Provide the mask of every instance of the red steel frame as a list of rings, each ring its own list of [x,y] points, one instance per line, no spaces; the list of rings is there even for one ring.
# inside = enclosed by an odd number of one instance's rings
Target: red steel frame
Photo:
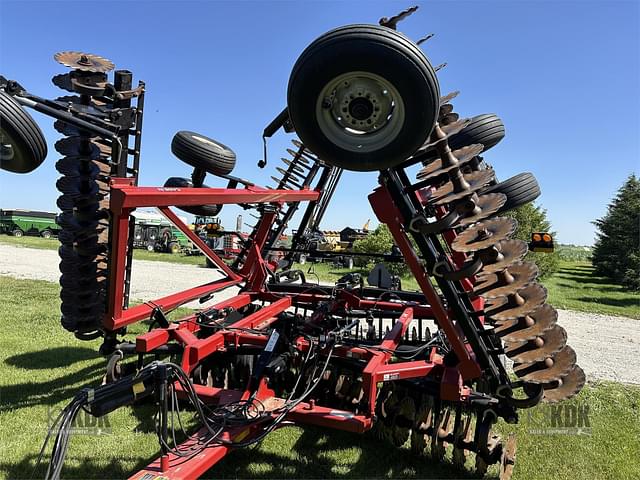
[[[255,301],[270,302],[266,306],[234,323],[234,328],[265,329],[296,302],[310,305],[327,298],[321,293],[309,292],[292,295],[270,293],[264,289],[267,266],[260,253],[276,217],[276,213],[265,213],[252,239],[243,268],[237,274],[171,211],[169,207],[214,204],[247,204],[296,202],[318,200],[319,192],[312,190],[270,190],[251,185],[243,189],[135,187],[129,179],[116,179],[111,184],[112,240],[112,273],[109,294],[109,309],[104,320],[105,329],[114,331],[140,320],[148,319],[156,307],[167,310],[235,285],[245,284],[245,292],[216,304],[213,308],[241,308]],[[480,370],[469,347],[462,340],[463,336],[441,301],[397,219],[398,214],[387,190],[381,186],[368,197],[379,220],[387,224],[429,304],[407,306],[401,303],[361,298],[351,292],[341,290],[335,298],[338,305],[361,309],[376,308],[401,312],[398,319],[379,345],[384,351],[369,348],[338,346],[332,354],[336,356],[367,361],[362,374],[366,411],[360,414],[315,405],[313,401],[298,404],[287,416],[287,420],[361,433],[372,427],[379,383],[433,375],[439,378],[442,399],[453,401],[465,401],[469,391],[462,381],[480,376]],[[122,305],[129,233],[129,216],[137,207],[156,207],[200,249],[217,266],[225,273],[226,277],[126,309]],[[192,315],[163,328],[156,328],[136,338],[136,352],[147,353],[172,341],[184,345],[181,366],[188,374],[204,359],[233,345],[265,346],[269,336],[224,330],[204,338],[196,336],[200,328]],[[446,367],[441,356],[433,348],[427,360],[391,363],[393,353],[400,343],[415,315],[425,318],[433,318],[445,333],[460,361],[457,367]],[[163,455],[130,478],[138,480],[150,478],[196,479],[221,459],[234,446],[220,443],[208,447],[201,453],[190,458],[177,457],[170,453]],[[203,401],[215,404],[248,397],[251,392],[194,385],[197,393]],[[228,430],[221,438],[227,441],[247,441],[261,433],[261,423],[252,426]],[[257,398],[264,402],[277,401],[263,379],[257,391]],[[294,340],[297,348],[303,351],[311,347],[303,336]],[[199,435],[207,433],[204,429],[183,443],[184,448],[195,443]],[[458,264],[465,259],[453,258]]]

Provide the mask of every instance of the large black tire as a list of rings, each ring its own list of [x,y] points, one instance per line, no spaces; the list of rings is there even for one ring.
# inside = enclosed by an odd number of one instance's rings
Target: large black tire
[[[203,135],[189,131],[179,131],[174,135],[171,146],[172,153],[181,160],[195,168],[201,169],[214,175],[226,175],[230,173],[235,166],[236,160],[236,155],[231,149],[223,144]]]
[[[484,147],[483,152],[485,152],[501,141],[505,135],[505,128],[501,119],[495,114],[482,114],[472,118],[470,123],[462,130],[449,138],[449,145],[453,150],[461,148],[468,145],[477,144],[482,144]]]
[[[289,80],[287,103],[291,121],[302,142],[325,162],[348,170],[371,171],[390,168],[402,162],[413,153],[427,140],[436,122],[439,106],[439,86],[433,67],[419,47],[399,32],[385,27],[370,25],[350,25],[335,29],[321,36],[305,49],[294,66]],[[334,92],[328,103],[325,95],[328,91]],[[377,122],[382,122],[378,128],[373,129]],[[384,115],[390,107],[391,115]]]
[[[482,193],[501,193],[507,195],[507,200],[503,207],[498,212],[504,212],[511,210],[534,200],[539,197],[541,193],[539,185],[536,179],[532,173],[526,172],[514,176],[504,181],[483,190]]]
[[[223,205],[203,205],[201,206],[178,206],[179,209],[191,214],[201,216],[215,216],[219,214],[222,209]],[[171,177],[165,182],[164,187],[177,188],[193,188],[193,183],[189,179],[181,177]],[[200,188],[209,188],[205,184]]]
[[[45,160],[47,153],[47,145],[44,135],[34,120],[13,97],[3,91],[0,91],[0,169],[16,173],[28,173],[36,169]]]

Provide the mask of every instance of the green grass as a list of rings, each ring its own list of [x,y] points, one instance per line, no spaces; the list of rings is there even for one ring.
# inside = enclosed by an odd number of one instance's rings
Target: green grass
[[[144,249],[134,249],[134,259],[143,260],[196,265],[205,265],[205,257],[201,255],[191,255],[150,252]],[[57,250],[60,244],[56,238],[47,239],[33,236],[25,236],[18,238],[0,233],[0,245],[5,244],[22,247],[51,250]]]
[[[0,277],[0,289],[3,293],[0,307],[0,408],[0,478],[29,478],[47,429],[49,413],[63,408],[81,387],[99,384],[106,361],[97,354],[98,341],[80,342],[59,325],[59,287],[53,283]],[[592,436],[532,435],[529,430],[539,427],[540,410],[531,418],[524,411],[519,425],[498,425],[501,432],[518,432],[518,457],[513,479],[638,479],[637,460],[640,456],[640,426],[639,422],[640,388],[610,383],[587,386],[572,403],[589,405]],[[310,427],[293,427],[274,432],[257,448],[233,452],[205,476],[209,478],[458,478],[462,475],[446,465],[435,465],[427,459],[412,455],[407,446],[395,449],[366,435],[362,436]],[[107,416],[112,433],[101,435],[81,435],[72,437],[62,477],[83,479],[98,478],[125,478],[157,457],[158,449],[149,405],[117,410]],[[145,331],[145,325],[139,324],[129,329],[133,334]],[[39,470],[34,477],[41,477],[44,470]]]
[[[558,271],[542,282],[549,291],[548,302],[557,308],[588,312],[624,316],[640,319],[640,292],[631,292],[613,283],[609,279],[595,275],[593,266],[588,262],[568,262],[562,261]]]

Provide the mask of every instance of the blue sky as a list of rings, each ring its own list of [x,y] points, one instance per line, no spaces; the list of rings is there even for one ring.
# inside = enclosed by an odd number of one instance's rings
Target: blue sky
[[[463,117],[492,112],[501,116],[508,130],[505,140],[485,156],[502,180],[522,171],[534,172],[544,192],[538,201],[547,211],[561,243],[591,244],[595,235],[591,221],[602,216],[611,197],[631,172],[640,173],[640,3],[635,1],[478,1],[471,2],[449,1],[420,1],[421,10],[400,24],[400,30],[415,40],[432,31],[437,36],[422,46],[433,64],[449,63],[439,74],[442,93],[460,89],[461,94],[453,103]],[[295,59],[309,42],[331,28],[348,23],[373,23],[415,3],[379,1],[360,2],[222,1],[41,2],[0,0],[0,74],[18,81],[38,96],[53,97],[66,94],[52,85],[49,78],[66,70],[51,59],[56,51],[80,50],[105,56],[147,83],[140,185],[161,185],[168,176],[189,176],[190,170],[170,153],[171,138],[177,130],[195,130],[233,147],[239,160],[234,173],[263,185],[272,183],[268,180],[292,136],[281,134],[269,143],[271,163],[264,171],[255,166],[261,155],[261,130],[285,105],[287,80]],[[49,119],[34,112],[51,146],[47,162],[34,173],[22,176],[0,171],[0,207],[55,210],[55,141],[59,136]],[[376,184],[376,174],[348,173],[344,177],[323,225],[327,229],[361,225],[373,215],[365,197]],[[238,209],[226,208],[222,216],[226,227],[233,228]],[[116,12],[128,13],[122,21],[116,20]],[[210,177],[208,185],[222,185]]]

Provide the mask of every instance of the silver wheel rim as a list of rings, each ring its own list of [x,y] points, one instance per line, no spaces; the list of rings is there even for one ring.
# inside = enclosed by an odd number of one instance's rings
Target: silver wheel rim
[[[404,103],[397,89],[388,81],[379,75],[369,72],[356,71],[343,74],[329,81],[322,90],[316,102],[316,117],[321,131],[333,144],[347,151],[363,153],[377,151],[392,142],[400,132],[405,122],[405,108]]]

